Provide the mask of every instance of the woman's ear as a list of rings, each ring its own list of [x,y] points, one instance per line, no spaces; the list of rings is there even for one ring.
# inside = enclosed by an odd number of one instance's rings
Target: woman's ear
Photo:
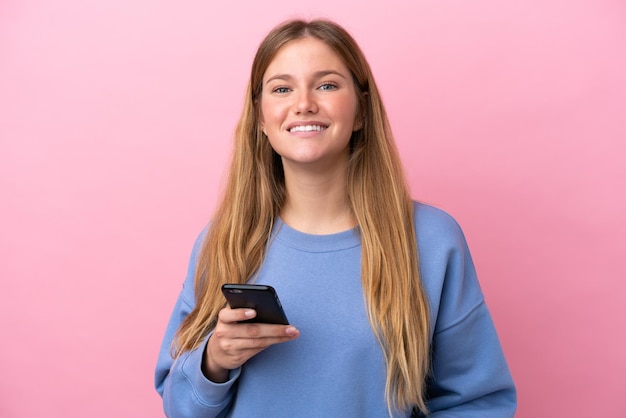
[[[366,118],[366,112],[365,107],[367,103],[367,97],[368,93],[364,91],[363,97],[359,102],[359,109],[358,109],[353,128],[353,132],[358,131],[363,128]]]
[[[265,128],[264,121],[262,115],[259,115],[258,120],[258,129],[261,130],[263,134],[267,136],[266,130]]]
[[[365,116],[365,112],[363,109],[359,109],[355,118],[353,129],[353,133],[354,132],[358,131],[363,128],[365,121],[366,117]]]
[[[263,115],[261,113],[259,109],[258,114],[258,127],[262,132],[266,137],[267,135],[266,128],[265,128]]]

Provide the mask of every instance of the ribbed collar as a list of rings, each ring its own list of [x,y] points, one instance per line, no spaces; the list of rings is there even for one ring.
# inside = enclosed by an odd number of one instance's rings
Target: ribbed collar
[[[307,234],[296,230],[284,223],[279,216],[276,220],[272,233],[272,238],[290,247],[309,252],[331,252],[343,250],[355,247],[360,245],[359,232],[358,227],[338,233],[322,235]]]

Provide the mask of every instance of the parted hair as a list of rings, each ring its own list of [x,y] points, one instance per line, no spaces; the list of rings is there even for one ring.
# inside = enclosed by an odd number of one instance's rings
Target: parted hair
[[[429,362],[429,309],[419,272],[412,202],[384,107],[370,68],[361,50],[350,34],[336,23],[326,20],[290,20],[273,29],[260,44],[253,62],[242,114],[236,128],[233,153],[225,189],[208,230],[198,261],[195,279],[195,307],[178,329],[173,344],[174,356],[196,348],[216,324],[219,312],[226,304],[219,287],[226,282],[245,283],[258,271],[263,261],[274,223],[285,201],[285,183],[281,158],[273,149],[260,127],[260,102],[264,73],[279,50],[293,40],[310,37],[323,41],[333,49],[351,72],[358,98],[360,129],[352,133],[347,173],[347,196],[360,233],[362,285],[370,324],[383,350],[387,370],[386,395],[388,408],[416,408],[427,414],[425,396]]]

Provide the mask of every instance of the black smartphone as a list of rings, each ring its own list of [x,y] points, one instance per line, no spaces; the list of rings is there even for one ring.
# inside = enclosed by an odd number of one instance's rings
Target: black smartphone
[[[254,318],[241,322],[251,322],[289,325],[289,323],[283,309],[275,289],[271,286],[254,284],[224,284],[222,287],[222,292],[231,308],[250,308],[256,310],[257,314]]]

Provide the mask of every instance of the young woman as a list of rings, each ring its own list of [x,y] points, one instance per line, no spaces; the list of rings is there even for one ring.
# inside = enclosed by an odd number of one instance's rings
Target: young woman
[[[200,234],[192,253],[188,274],[166,332],[156,368],[156,388],[163,398],[166,414],[171,417],[403,417],[427,415],[434,417],[512,417],[516,407],[515,388],[479,285],[462,231],[452,218],[436,208],[411,201],[383,105],[369,66],[354,39],[336,23],[319,20],[308,22],[295,20],[276,27],[261,44],[254,59],[245,105],[236,133],[234,153],[225,193],[210,225]],[[220,290],[222,283],[264,283],[276,288],[291,325],[240,323],[257,315],[253,309],[229,309]]]

